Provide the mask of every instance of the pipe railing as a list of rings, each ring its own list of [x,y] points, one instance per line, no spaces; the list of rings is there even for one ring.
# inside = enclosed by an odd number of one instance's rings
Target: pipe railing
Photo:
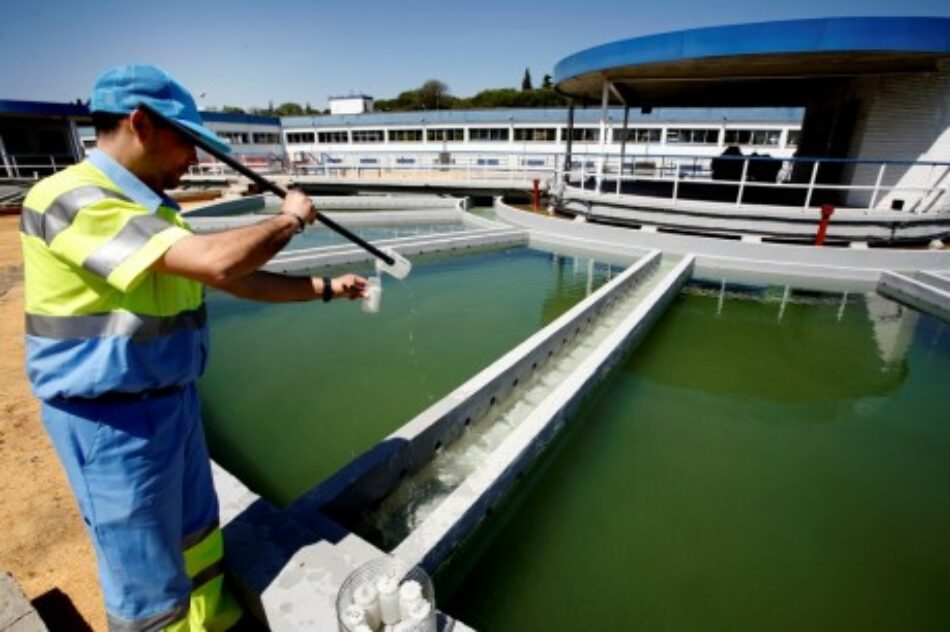
[[[0,176],[12,179],[34,179],[54,173],[77,162],[75,156],[70,153],[37,154],[5,153],[0,160]]]
[[[803,208],[810,208],[816,191],[869,193],[868,200],[862,207],[869,211],[879,210],[876,205],[888,195],[897,192],[912,194],[904,207],[888,209],[924,213],[942,210],[941,201],[945,206],[950,186],[950,161],[877,160],[803,157],[785,158],[762,156],[686,156],[663,154],[636,156],[636,160],[620,162],[617,156],[594,154],[576,155],[566,174],[566,182],[577,181],[579,189],[606,192],[603,179],[613,180],[612,192],[618,197],[624,194],[623,183],[648,182],[671,183],[673,207],[679,201],[680,184],[690,182],[736,189],[735,205],[742,207],[747,188],[804,191]],[[822,181],[819,177],[823,166],[827,168],[869,169],[867,184],[841,184]],[[885,184],[885,174],[896,169],[926,169],[926,173],[918,174],[908,183]],[[609,178],[592,178],[591,168],[595,164],[591,157],[604,158],[603,174]],[[804,181],[793,180],[796,170],[805,177]],[[841,174],[830,174],[840,179]]]
[[[479,179],[500,179],[529,185],[534,178],[576,183],[580,189],[623,196],[625,185],[637,183],[668,183],[673,208],[682,202],[684,184],[697,184],[736,189],[734,204],[739,207],[746,205],[750,189],[800,191],[800,208],[812,208],[816,192],[842,194],[861,193],[865,199],[860,206],[870,212],[890,197],[892,205],[895,193],[906,195],[902,208],[887,208],[915,213],[928,213],[947,209],[950,189],[950,161],[875,160],[811,157],[690,155],[666,153],[626,154],[623,158],[611,152],[574,152],[568,165],[562,152],[532,151],[526,144],[514,149],[445,151],[375,148],[366,151],[308,154],[306,160],[282,160],[278,155],[237,157],[245,165],[262,173],[285,173],[347,178],[420,177],[472,180]],[[75,162],[71,154],[17,155],[7,153],[0,167],[0,174],[12,178],[38,178]],[[206,161],[192,168],[192,174],[228,175],[234,172],[218,161]],[[853,177],[860,168],[858,183],[838,184],[842,178]]]

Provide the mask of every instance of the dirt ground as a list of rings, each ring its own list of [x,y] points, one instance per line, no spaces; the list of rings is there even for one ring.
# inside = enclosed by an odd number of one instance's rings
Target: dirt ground
[[[94,554],[63,471],[42,427],[38,403],[31,394],[24,371],[22,260],[18,233],[19,216],[0,216],[0,508],[0,569],[11,572],[52,630],[106,630],[104,607],[96,576]]]

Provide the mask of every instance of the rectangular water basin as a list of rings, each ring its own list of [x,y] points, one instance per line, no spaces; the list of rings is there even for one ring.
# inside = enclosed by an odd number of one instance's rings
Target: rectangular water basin
[[[371,446],[525,338],[559,316],[623,267],[526,248],[516,248],[457,256],[430,256],[417,258],[412,275],[403,282],[385,278],[381,312],[375,316],[361,313],[359,303],[265,305],[241,301],[216,292],[208,296],[213,344],[208,371],[200,384],[210,445],[214,458],[258,493],[279,504],[286,504]]]
[[[950,440],[945,387],[950,370],[950,329],[940,322],[874,295],[833,295],[766,290],[758,294],[695,287],[681,294],[644,343],[628,358],[594,401],[576,417],[538,464],[436,576],[443,608],[479,630],[663,629],[668,630],[943,629],[950,620],[950,542]]]

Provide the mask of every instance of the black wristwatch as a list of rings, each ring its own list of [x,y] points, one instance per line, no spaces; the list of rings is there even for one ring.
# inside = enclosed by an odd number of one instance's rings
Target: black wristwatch
[[[323,302],[329,302],[333,297],[332,280],[328,277],[323,277],[322,281],[323,283],[322,294],[322,298]]]
[[[290,215],[298,222],[298,227],[295,232],[298,234],[304,232],[306,225],[304,219],[294,213],[287,213]]]

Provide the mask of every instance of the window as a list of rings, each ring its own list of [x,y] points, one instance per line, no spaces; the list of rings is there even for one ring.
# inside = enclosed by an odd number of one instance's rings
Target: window
[[[422,129],[410,129],[408,130],[389,130],[389,138],[390,142],[422,142]]]
[[[280,142],[278,133],[266,133],[256,132],[252,134],[253,143],[258,144],[277,144]]]
[[[796,147],[799,145],[800,139],[801,130],[788,130],[786,144],[787,147]]]
[[[315,135],[313,132],[289,132],[286,134],[287,144],[301,144],[314,143]]]
[[[575,127],[573,130],[573,141],[578,142],[598,142],[600,137],[599,130],[598,128],[586,127]],[[567,139],[567,128],[562,128],[562,138]]]
[[[498,142],[504,142],[509,140],[509,128],[471,128],[469,131],[469,137],[470,141]]]
[[[445,141],[452,142],[460,142],[464,141],[464,129],[458,128],[451,128],[447,129],[431,129],[427,130],[427,137],[428,141],[433,142]]]
[[[660,128],[629,128],[625,130],[616,128],[613,132],[613,140],[618,143],[624,140],[628,143],[660,143],[662,134]]]
[[[317,135],[318,142],[324,144],[344,144],[348,143],[347,131],[335,131],[333,132],[319,132]]]
[[[352,133],[352,143],[383,143],[385,134],[383,130],[354,130]]]
[[[249,144],[250,140],[250,135],[245,132],[223,131],[216,131],[217,135],[233,145],[245,144]]]
[[[725,144],[730,145],[748,145],[771,146],[778,146],[780,138],[780,130],[739,130],[731,129],[725,131]]]
[[[556,129],[552,128],[515,128],[514,133],[515,141],[524,142],[556,142]]]
[[[667,143],[674,144],[717,144],[719,137],[719,129],[678,128],[667,129]]]

